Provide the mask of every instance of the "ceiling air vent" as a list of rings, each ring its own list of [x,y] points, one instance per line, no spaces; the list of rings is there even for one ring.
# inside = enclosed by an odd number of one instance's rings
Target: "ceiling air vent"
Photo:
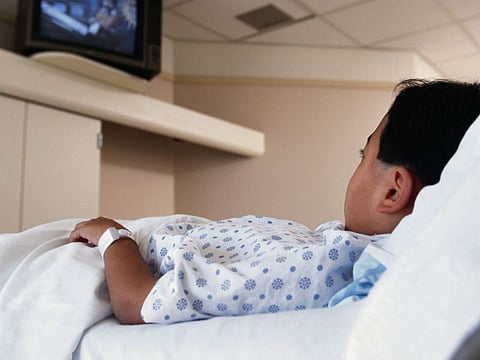
[[[236,16],[240,20],[249,25],[255,29],[259,31],[284,23],[294,20],[292,17],[273,5],[270,4],[244,13]]]

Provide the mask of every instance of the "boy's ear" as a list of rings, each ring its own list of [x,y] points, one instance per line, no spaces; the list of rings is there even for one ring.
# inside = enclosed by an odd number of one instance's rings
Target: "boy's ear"
[[[377,205],[377,211],[379,212],[388,214],[399,213],[407,211],[408,213],[412,211],[415,198],[418,191],[418,185],[415,177],[407,168],[400,166],[394,166],[389,170],[389,174],[385,180],[382,197]]]

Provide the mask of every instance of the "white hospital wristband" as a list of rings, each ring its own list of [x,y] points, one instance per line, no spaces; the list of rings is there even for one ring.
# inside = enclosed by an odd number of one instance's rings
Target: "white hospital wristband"
[[[98,249],[103,259],[106,250],[112,243],[122,238],[129,238],[135,241],[133,234],[129,230],[123,229],[117,229],[114,227],[110,227],[103,233],[98,242]]]

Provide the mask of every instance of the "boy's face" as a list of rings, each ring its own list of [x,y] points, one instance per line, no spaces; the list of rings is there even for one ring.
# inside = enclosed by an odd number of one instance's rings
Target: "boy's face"
[[[362,159],[351,178],[347,188],[344,205],[345,221],[345,225],[347,230],[359,233],[371,235],[377,233],[380,225],[376,210],[376,205],[382,190],[382,181],[387,166],[377,158],[381,133],[387,121],[387,114],[372,134],[368,138],[366,145],[361,151]]]

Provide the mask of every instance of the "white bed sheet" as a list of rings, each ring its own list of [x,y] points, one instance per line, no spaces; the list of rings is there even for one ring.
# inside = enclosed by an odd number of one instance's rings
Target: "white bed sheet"
[[[129,326],[122,326],[113,318],[106,319],[88,330],[84,335],[74,356],[74,360],[93,359],[182,359],[227,359],[231,360],[258,359],[344,359],[345,350],[354,321],[364,305],[363,301],[342,307],[256,315],[237,317],[222,317],[205,320],[169,325],[158,325],[154,324]]]

